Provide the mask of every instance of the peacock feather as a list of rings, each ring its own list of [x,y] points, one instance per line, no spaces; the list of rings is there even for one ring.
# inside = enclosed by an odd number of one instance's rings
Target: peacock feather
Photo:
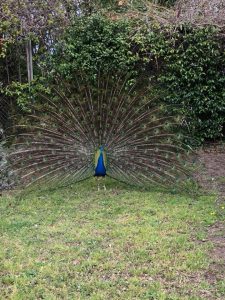
[[[183,142],[183,137],[180,133],[181,125],[181,120],[172,114],[167,106],[159,103],[148,90],[144,91],[138,84],[130,84],[130,77],[103,75],[90,80],[80,73],[74,81],[69,83],[60,79],[51,88],[51,93],[40,95],[42,102],[33,108],[28,125],[19,125],[14,149],[10,155],[10,160],[17,175],[23,185],[27,187],[36,184],[49,186],[53,185],[60,186],[70,184],[95,176],[108,176],[123,182],[139,186],[159,186],[168,187],[180,180],[184,180],[190,176],[187,166],[189,159],[189,152]]]

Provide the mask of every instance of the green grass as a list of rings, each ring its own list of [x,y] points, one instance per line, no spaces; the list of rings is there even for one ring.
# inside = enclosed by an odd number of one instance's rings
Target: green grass
[[[101,299],[172,299],[205,299],[201,291],[209,291],[213,288],[205,281],[203,274],[209,265],[210,260],[207,254],[211,246],[210,242],[200,243],[196,241],[205,238],[205,228],[216,221],[214,197],[202,196],[196,199],[186,196],[156,192],[137,191],[111,180],[107,180],[108,191],[97,191],[94,179],[68,188],[41,194],[33,193],[21,199],[8,195],[3,196],[0,200],[1,219],[0,224],[0,299]],[[217,295],[222,293],[218,288]]]

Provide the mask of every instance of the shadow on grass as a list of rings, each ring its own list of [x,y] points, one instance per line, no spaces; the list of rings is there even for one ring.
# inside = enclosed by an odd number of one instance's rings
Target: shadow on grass
[[[31,186],[30,188],[13,192],[14,196],[15,202],[18,203],[23,200],[31,198],[46,199],[54,197],[54,194],[68,195],[72,195],[76,197],[88,197],[91,195],[95,195],[104,194],[114,196],[125,193],[133,193],[137,192],[145,194],[146,193],[160,193],[165,195],[182,196],[190,198],[196,200],[201,196],[205,195],[209,195],[209,193],[202,190],[196,181],[192,180],[181,181],[176,184],[172,185],[168,187],[163,187],[154,185],[146,187],[140,187],[121,182],[118,181],[112,178],[107,177],[100,184],[101,189],[98,192],[97,182],[95,178],[91,178],[86,180],[81,181],[77,183],[64,185],[65,186],[48,186],[43,184]],[[107,188],[106,192],[103,188],[103,182]]]

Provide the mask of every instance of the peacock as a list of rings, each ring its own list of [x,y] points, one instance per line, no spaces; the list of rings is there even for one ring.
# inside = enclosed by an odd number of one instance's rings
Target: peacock
[[[190,160],[190,151],[184,141],[184,136],[181,132],[183,119],[175,114],[173,110],[165,104],[161,103],[149,88],[143,88],[143,80],[134,80],[129,75],[113,74],[108,73],[89,77],[81,73],[77,74],[73,80],[56,79],[49,86],[49,91],[40,95],[40,100],[32,106],[29,116],[25,123],[17,126],[16,138],[13,149],[9,155],[10,163],[22,186],[28,188],[33,186],[48,187],[54,186],[59,187],[76,183],[94,176],[98,179],[107,176],[128,184],[141,187],[147,187],[158,186],[168,188],[177,183],[183,182],[192,176],[188,167]]]

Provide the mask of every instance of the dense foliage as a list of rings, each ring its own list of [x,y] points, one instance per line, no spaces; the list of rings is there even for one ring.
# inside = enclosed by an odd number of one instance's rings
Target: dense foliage
[[[221,44],[215,39],[214,32],[209,28],[198,30],[188,30],[185,32],[180,32],[176,34],[176,43],[175,47],[170,46],[165,57],[165,68],[160,76],[160,80],[167,94],[166,100],[170,103],[175,104],[181,104],[188,119],[190,128],[196,137],[201,143],[205,139],[209,139],[221,137],[225,132],[225,54]]]
[[[132,69],[135,63],[139,59],[132,51],[132,26],[128,20],[111,21],[98,15],[93,17],[87,18],[76,19],[73,25],[67,31],[63,40],[57,44],[56,48],[52,57],[52,61],[54,68],[64,76],[73,76],[73,72],[79,69],[87,72],[96,73],[101,68],[111,68],[115,69],[126,70],[127,68]]]
[[[74,72],[79,69],[94,73],[101,67],[130,71],[134,71],[136,75],[140,76],[144,74],[154,85],[154,92],[169,104],[176,104],[186,114],[190,132],[202,143],[205,139],[220,138],[224,134],[225,118],[225,58],[223,46],[216,37],[213,28],[194,29],[188,28],[181,28],[172,34],[153,26],[149,27],[139,21],[139,30],[135,31],[137,23],[125,20],[113,21],[100,16],[96,16],[76,21],[66,34],[64,40],[60,42],[52,58],[55,70],[64,76],[73,77]]]
[[[179,105],[179,109],[186,114],[190,131],[201,143],[205,140],[218,138],[224,136],[225,128],[225,56],[223,36],[219,36],[217,29],[208,26],[198,28],[187,25],[176,27],[170,27],[157,23],[149,17],[140,18],[138,14],[129,16],[123,8],[131,5],[131,1],[95,1],[84,1],[81,7],[75,9],[70,7],[52,14],[50,20],[48,16],[49,13],[45,5],[41,8],[46,15],[46,24],[42,22],[38,29],[31,29],[35,24],[26,21],[23,32],[18,31],[18,26],[23,18],[23,11],[19,14],[13,11],[8,21],[4,20],[0,29],[1,38],[0,43],[0,107],[0,123],[4,116],[9,116],[8,110],[18,117],[23,116],[27,103],[38,100],[38,92],[46,89],[48,80],[52,80],[57,73],[73,81],[78,70],[82,70],[91,75],[96,74],[100,68],[115,71],[132,72],[135,78],[141,79],[143,85],[151,84],[153,93],[168,103]],[[27,83],[27,62],[26,43],[30,38],[32,46],[34,82]],[[171,6],[176,1],[165,1],[150,1],[160,5]],[[6,2],[4,7],[6,16],[10,11]],[[32,6],[33,12],[38,11],[36,6]],[[134,7],[138,7],[137,3],[133,0]],[[22,107],[22,115],[17,114]],[[101,7],[104,11],[95,12]],[[25,5],[22,9],[27,12]],[[149,1],[140,1],[144,4]],[[58,1],[58,6],[62,2]]]

